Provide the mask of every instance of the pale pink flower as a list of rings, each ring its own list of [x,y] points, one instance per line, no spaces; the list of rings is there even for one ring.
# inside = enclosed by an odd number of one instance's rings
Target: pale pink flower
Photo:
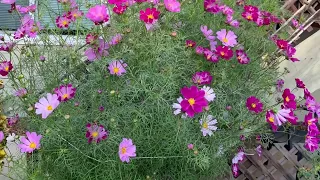
[[[111,62],[110,61],[108,68],[110,72],[110,74],[120,76],[126,73],[126,71],[125,67],[127,67],[127,65],[125,62],[124,64],[122,60],[115,60]]]
[[[171,12],[180,12],[180,5],[179,1],[175,0],[164,0],[164,3],[167,10]]]
[[[130,162],[130,158],[135,157],[136,157],[136,146],[133,144],[132,139],[123,138],[122,142],[119,145],[119,157],[122,162],[126,162],[128,163]]]
[[[237,45],[237,37],[233,31],[228,31],[225,29],[223,29],[219,31],[215,34],[217,34],[217,38],[223,43],[223,45],[231,47],[235,47],[233,46]]]
[[[215,36],[213,36],[213,31],[206,26],[203,26],[203,24],[200,28],[201,31],[208,41],[212,41],[215,40]]]
[[[43,97],[35,104],[36,112],[36,114],[42,114],[42,118],[45,119],[53,112],[53,110],[57,108],[60,102],[59,103],[58,96],[56,94],[52,94],[48,93],[47,96],[47,98]]]
[[[42,137],[42,135],[37,135],[37,133],[35,132],[26,132],[26,134],[27,138],[23,137],[20,139],[22,143],[18,145],[22,153],[32,153],[34,150],[39,149],[40,149],[40,141]]]

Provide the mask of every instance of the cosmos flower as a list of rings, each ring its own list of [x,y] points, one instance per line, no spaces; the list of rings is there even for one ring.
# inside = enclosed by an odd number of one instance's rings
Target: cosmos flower
[[[300,88],[304,89],[305,87],[305,86],[304,82],[299,79],[300,78],[295,78],[296,84],[297,87]]]
[[[223,14],[227,16],[229,15],[233,15],[234,13],[233,9],[226,5],[222,5],[224,6],[220,6],[220,8]]]
[[[191,40],[186,40],[186,46],[188,47],[192,47],[192,48],[196,46],[196,42],[195,42]]]
[[[53,112],[53,110],[57,108],[60,102],[59,103],[58,96],[56,94],[52,94],[48,93],[47,96],[47,98],[42,97],[35,105],[36,110],[36,114],[42,114],[42,118],[45,119]]]
[[[73,9],[66,14],[66,15],[71,21],[75,21],[83,16],[84,13],[80,10],[76,8],[74,9]]]
[[[266,114],[266,120],[271,126],[274,132],[275,131],[276,131],[278,126],[280,126],[284,124],[284,123],[288,121],[292,124],[296,124],[297,118],[298,117],[295,117],[292,110],[288,109],[280,109],[282,110],[278,110],[275,114],[273,110],[268,110]]]
[[[112,37],[111,41],[108,43],[111,45],[115,45],[121,42],[122,38],[122,35],[118,33],[117,35],[116,33],[116,35]]]
[[[201,129],[203,136],[207,136],[208,135],[210,136],[214,133],[212,132],[217,130],[217,127],[215,125],[217,124],[217,120],[213,118],[213,116],[212,115],[208,115],[208,116],[204,118],[206,119],[200,119],[200,122],[199,120],[201,127]]]
[[[216,52],[215,53],[220,57],[226,60],[230,60],[233,56],[233,52],[232,49],[226,46],[219,46],[216,48]]]
[[[110,62],[108,68],[110,72],[110,74],[120,76],[126,73],[126,69],[125,69],[127,66],[128,65],[121,60],[112,60],[114,61]]]
[[[174,110],[175,108],[174,112],[174,115],[177,115],[181,113],[181,103],[183,99],[181,98],[183,97],[180,97],[177,99],[178,103],[174,103],[172,106]]]
[[[97,5],[95,6],[90,8],[87,13],[86,15],[86,19],[87,18],[93,22],[94,22],[95,25],[99,25],[105,23],[109,21],[109,16],[107,11],[107,7],[104,5]]]
[[[204,86],[200,89],[204,91],[205,91],[205,99],[209,102],[214,101],[216,97],[216,95],[211,87],[205,86]]]
[[[5,137],[3,131],[0,131],[0,144],[2,142]]]
[[[194,146],[193,144],[188,144],[187,147],[189,150],[193,150]]]
[[[237,59],[240,64],[248,64],[250,61],[250,59],[244,51],[245,50],[238,49],[240,50],[236,50],[236,55]]]
[[[56,23],[57,27],[62,29],[63,28],[68,28],[70,23],[71,23],[71,20],[67,17],[62,16],[58,16],[56,19]]]
[[[313,118],[313,114],[314,113],[310,112],[306,115],[305,114],[304,123],[307,127],[308,126],[313,124],[317,122],[318,120],[315,118]]]
[[[210,50],[212,51],[216,51],[217,41],[212,41],[208,42],[210,43]]]
[[[110,46],[109,47],[109,43],[104,41],[105,40],[101,39],[102,38],[98,39],[99,44],[92,47],[89,47],[84,53],[87,58],[90,62],[101,59],[104,56],[108,56],[109,54],[108,50]]]
[[[212,41],[215,40],[215,36],[213,36],[213,31],[206,26],[201,25],[200,29],[202,33],[206,38],[208,41]]]
[[[194,117],[195,114],[198,113],[202,112],[204,107],[208,106],[208,102],[207,101],[204,97],[205,96],[205,92],[203,90],[199,90],[196,86],[191,86],[190,88],[186,87],[182,88],[181,90],[181,94],[182,94],[184,99],[183,100],[181,103],[182,111],[186,112],[189,117]]]
[[[15,0],[1,0],[1,3],[8,4],[13,4],[17,1]]]
[[[251,97],[247,98],[246,105],[249,111],[256,112],[254,113],[259,113],[263,111],[263,105],[259,99],[254,96],[249,96]]]
[[[164,0],[164,4],[167,10],[171,12],[180,12],[180,5],[179,1],[175,0]]]
[[[250,12],[259,12],[259,11],[258,7],[250,5],[245,5],[244,8],[245,11]]]
[[[126,162],[128,163],[130,162],[130,158],[135,157],[136,157],[136,146],[133,144],[132,139],[123,138],[122,142],[119,145],[119,157],[122,162]]]
[[[234,178],[237,178],[239,175],[239,165],[237,164],[232,164],[232,173]]]
[[[296,106],[295,95],[290,92],[290,89],[286,88],[288,89],[285,89],[282,95],[284,102],[284,106],[291,109],[295,110],[297,108]]]
[[[205,11],[206,11],[210,13],[215,14],[219,13],[221,10],[217,0],[204,0],[204,7]]]
[[[65,85],[61,85],[60,87],[55,88],[54,92],[58,95],[58,99],[61,103],[61,101],[65,102],[73,98],[74,98],[76,92],[76,88],[71,85],[73,84],[69,84]]]
[[[294,46],[288,45],[285,51],[287,55],[289,58],[295,55],[296,51],[297,50],[293,47]]]
[[[114,5],[113,12],[119,15],[123,14],[127,9],[127,6],[120,5],[116,5],[115,7]]]
[[[159,12],[156,8],[146,8],[145,11],[141,10],[140,13],[140,20],[143,21],[148,24],[152,24],[156,21],[158,20],[160,14],[160,10]]]
[[[86,135],[87,140],[88,138],[88,143],[92,143],[90,142],[95,141],[97,143],[98,143],[102,140],[104,140],[108,137],[108,133],[105,129],[103,125],[100,125],[88,123],[86,126],[87,130]]]
[[[228,31],[225,29],[223,29],[219,31],[215,34],[217,34],[217,38],[222,42],[224,46],[235,47],[233,46],[237,45],[237,37],[233,31]]]
[[[315,112],[316,111],[316,107],[317,103],[313,97],[311,96],[310,96],[306,98],[306,100],[305,104],[307,108],[308,111]]]
[[[226,19],[226,23],[236,28],[239,28],[240,24],[241,23],[237,20],[232,18],[234,17],[231,15],[227,15]]]
[[[258,145],[256,149],[256,151],[259,157],[263,156],[262,155],[262,146],[260,145]]]
[[[201,85],[207,84],[211,84],[212,80],[212,76],[211,76],[210,72],[205,71],[203,72],[197,72],[193,75],[192,79],[193,83]]]
[[[257,20],[259,16],[257,12],[251,12],[245,11],[241,14],[242,16],[242,17],[246,19],[248,21],[256,21]]]
[[[311,136],[309,136],[307,135],[305,140],[305,144],[304,146],[308,151],[313,152],[319,148],[318,142],[319,144],[319,138]]]
[[[276,85],[276,89],[278,92],[282,92],[282,89],[284,84],[284,80],[282,79],[278,79]]]
[[[12,70],[13,66],[11,62],[12,61],[2,61],[0,64],[0,75],[3,76],[7,76],[10,71]]]
[[[314,99],[311,94],[307,88],[304,88],[304,99],[307,99],[309,96],[309,98]]]
[[[288,42],[286,40],[278,39],[276,42],[277,45],[279,49],[286,50],[288,47]]]
[[[27,92],[28,91],[24,88],[20,88],[22,89],[18,89],[18,90],[14,92],[14,95],[18,97],[22,97],[26,96]]]
[[[204,48],[201,46],[197,46],[196,49],[195,49],[197,54],[199,55],[203,55],[204,51]]]
[[[242,161],[244,160],[245,155],[243,151],[239,151],[232,160],[233,165],[234,164],[237,164]]]
[[[40,149],[40,141],[42,137],[42,135],[39,135],[35,132],[31,132],[31,133],[27,131],[26,134],[27,138],[23,137],[20,139],[22,143],[18,145],[22,153],[31,153],[37,149]]]

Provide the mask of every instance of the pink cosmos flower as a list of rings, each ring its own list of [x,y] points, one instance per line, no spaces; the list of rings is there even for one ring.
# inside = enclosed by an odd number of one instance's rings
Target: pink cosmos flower
[[[127,6],[120,5],[116,5],[115,7],[114,5],[113,12],[119,15],[123,14],[127,9]]]
[[[206,11],[210,13],[215,14],[219,13],[221,10],[217,0],[204,0],[204,7],[205,11]]]
[[[239,175],[239,165],[237,164],[232,164],[232,173],[234,178],[237,178]]]
[[[14,92],[14,95],[21,98],[25,96],[26,96],[27,92],[28,91],[24,88],[20,88],[22,89],[18,89],[18,90]]]
[[[214,133],[212,132],[217,130],[217,127],[215,125],[217,124],[217,120],[213,118],[213,116],[212,115],[208,115],[203,121],[203,119],[199,119],[201,120],[199,121],[201,126],[201,129],[203,136],[207,136],[208,135],[210,136]]]
[[[270,124],[272,129],[275,133],[276,130],[277,132],[278,126],[275,121],[275,115],[273,111],[274,110],[268,110],[266,113],[266,121]]]
[[[100,125],[88,123],[86,126],[87,130],[86,135],[87,140],[88,138],[88,143],[92,143],[90,142],[95,141],[97,143],[98,143],[102,140],[104,140],[108,137],[108,133],[105,129],[103,125]]]
[[[262,146],[260,145],[258,145],[256,149],[256,151],[259,157],[263,156],[262,155]]]
[[[308,131],[307,135],[317,137],[320,133],[318,128],[316,124],[317,123],[313,123],[309,125],[308,126]],[[317,119],[316,122],[318,121]]]
[[[239,28],[240,24],[241,23],[237,20],[233,19],[233,16],[231,15],[227,15],[226,19],[226,23],[236,28]]]
[[[1,3],[8,4],[13,4],[17,1],[15,0],[1,0]]]
[[[179,1],[175,0],[164,0],[164,3],[167,10],[171,12],[180,12],[180,5]]]
[[[196,86],[191,86],[190,88],[186,87],[182,88],[181,90],[181,94],[182,94],[184,98],[182,102],[181,101],[181,106],[183,111],[186,112],[189,117],[195,117],[193,116],[197,113],[201,113],[202,112],[204,107],[208,106],[208,102],[207,101],[204,97],[205,96],[205,92],[203,90],[199,90]]]
[[[309,97],[307,97],[306,100],[305,104],[306,106],[308,111],[315,112],[316,111],[316,107],[317,103],[313,97],[311,96]]]
[[[237,164],[242,161],[244,160],[245,155],[243,151],[239,151],[232,160],[233,165],[234,164]]]
[[[242,17],[246,19],[248,21],[256,21],[257,20],[259,16],[257,12],[251,12],[245,11],[241,14],[242,16]]]
[[[296,51],[296,49],[290,45],[288,45],[286,50],[285,51],[288,57],[293,57],[291,56],[295,55]]]
[[[99,25],[105,23],[109,21],[109,16],[107,11],[107,7],[104,5],[97,5],[95,6],[90,8],[87,13],[86,16],[88,19],[95,23],[95,25]]]
[[[127,1],[125,0],[108,0],[109,5],[110,4],[121,5]]]
[[[319,148],[318,142],[319,144],[319,138],[311,136],[308,136],[307,134],[304,147],[308,150],[308,151],[313,152]]]
[[[288,46],[288,42],[286,40],[278,39],[276,42],[277,45],[279,49],[281,49],[286,50]]]
[[[87,34],[86,39],[86,44],[95,44],[95,43],[98,38],[98,36],[93,34],[89,34],[91,33]]]
[[[295,19],[293,17],[292,21],[291,21],[293,26],[297,28],[298,26],[299,28],[299,22]]]
[[[1,44],[0,47],[0,51],[3,51],[10,52],[14,49],[13,48],[16,44],[13,42],[8,42],[5,44]]]
[[[259,113],[263,111],[263,105],[259,99],[254,96],[249,96],[251,97],[247,98],[246,105],[249,111],[257,113]]]
[[[204,48],[201,46],[197,46],[196,49],[195,49],[197,54],[199,55],[203,55],[204,51]]]
[[[205,91],[205,96],[204,96],[207,101],[210,102],[215,100],[216,96],[216,95],[211,87],[205,86],[204,86],[200,89],[204,91]]]
[[[78,9],[73,9],[67,13],[67,17],[72,21],[76,21],[76,19],[78,19],[82,17],[84,13],[80,10]]]
[[[313,118],[313,114],[314,113],[310,112],[306,115],[305,114],[304,123],[307,127],[308,126],[311,125],[315,123],[317,123],[318,120],[315,118]]]
[[[236,54],[238,62],[241,64],[248,64],[250,61],[250,59],[247,55],[243,50],[239,49],[240,50],[236,50]]]
[[[217,41],[210,41],[210,50],[212,51],[216,51],[216,49]]]
[[[40,141],[42,137],[42,135],[37,135],[37,133],[35,132],[31,132],[31,133],[27,131],[26,134],[27,138],[23,137],[20,139],[22,143],[18,145],[22,153],[32,153],[34,150],[39,149],[40,149]]]
[[[56,94],[52,94],[48,93],[47,96],[47,98],[42,97],[35,105],[36,110],[36,114],[42,114],[42,118],[45,119],[53,112],[53,110],[57,108],[60,102],[59,103],[58,96]]]
[[[284,84],[284,80],[282,79],[278,79],[277,81],[276,88],[278,92],[281,92]]]
[[[68,28],[70,23],[71,22],[69,18],[62,16],[58,16],[56,19],[56,23],[57,27],[62,29],[64,28]]]
[[[10,71],[12,70],[13,66],[11,62],[12,61],[2,61],[0,64],[0,75],[3,76],[7,76]]]
[[[258,7],[250,5],[245,5],[244,8],[245,11],[250,12],[259,12],[259,11]]]
[[[216,52],[215,53],[222,58],[226,60],[229,60],[233,57],[233,53],[232,49],[226,46],[219,46],[216,48]]]
[[[192,48],[196,46],[196,42],[195,42],[191,40],[186,40],[186,46],[188,47],[192,47]]]
[[[122,38],[122,35],[118,33],[117,35],[116,33],[116,35],[112,37],[111,41],[108,43],[111,45],[115,45],[121,42]]]
[[[285,89],[282,95],[282,96],[284,100],[284,106],[291,109],[295,110],[296,108],[296,106],[295,95],[290,92],[290,89],[286,88],[288,89]]]
[[[225,29],[223,29],[219,31],[215,34],[217,34],[217,38],[222,42],[224,46],[235,47],[233,46],[237,45],[237,37],[233,31],[228,31]]]
[[[0,144],[2,142],[5,137],[3,131],[0,131]]]
[[[119,155],[120,159],[122,162],[126,162],[128,163],[130,162],[130,158],[135,157],[136,157],[136,146],[133,144],[132,139],[123,138],[122,142],[119,145]]]
[[[121,60],[115,60],[111,62],[110,61],[108,68],[110,72],[110,74],[120,76],[126,73],[126,71],[125,67],[127,67],[127,64],[123,63],[123,61]]]
[[[304,88],[304,99],[307,99],[309,96],[311,99],[315,99],[313,97],[307,88]]]
[[[192,79],[193,83],[201,85],[207,84],[211,84],[212,80],[212,76],[211,76],[210,72],[205,71],[203,72],[197,72],[193,75]]]
[[[76,88],[71,85],[73,84],[69,84],[65,85],[61,85],[60,87],[55,88],[54,92],[58,95],[58,99],[61,103],[61,101],[65,102],[73,98],[74,98],[76,92]]]
[[[224,5],[219,7],[221,8],[219,9],[221,9],[223,14],[227,16],[229,15],[233,15],[234,12],[233,9],[228,6]]]
[[[193,144],[188,144],[187,147],[189,150],[193,150],[194,146]]]
[[[300,78],[295,78],[296,84],[297,87],[300,88],[304,89],[305,87],[305,86],[304,82],[299,79]]]
[[[101,59],[103,56],[107,56],[109,54],[108,51],[109,47],[109,43],[106,42],[102,39],[98,39],[99,45],[97,46],[91,47],[86,50],[84,54],[85,54],[90,62]]]
[[[156,21],[158,20],[160,14],[160,10],[159,12],[156,8],[146,8],[145,11],[141,10],[140,13],[140,20],[143,21],[148,24],[152,24]]]
[[[206,26],[201,26],[200,29],[201,31],[208,41],[212,41],[215,40],[215,36],[213,36],[213,31]]]

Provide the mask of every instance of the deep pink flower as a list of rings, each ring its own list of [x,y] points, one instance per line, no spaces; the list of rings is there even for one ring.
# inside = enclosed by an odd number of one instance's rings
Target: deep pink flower
[[[310,124],[309,126],[308,124],[308,134],[306,135],[317,137],[320,133],[316,123],[317,123],[318,120],[315,120],[315,122]]]
[[[286,122],[288,121],[292,124],[296,124],[296,122],[298,118],[294,116],[293,111],[289,109],[280,109],[276,114],[271,110],[267,111],[266,115],[266,119],[268,123],[272,126],[273,131],[276,131],[278,126],[280,126]]]
[[[233,16],[231,15],[227,15],[226,19],[226,23],[236,28],[239,28],[240,24],[238,20],[233,19]]]
[[[311,94],[307,88],[304,88],[304,99],[307,99],[309,97],[312,99],[314,99]]]
[[[61,85],[60,87],[55,88],[54,92],[58,95],[58,99],[61,103],[61,101],[65,102],[73,98],[74,98],[76,92],[76,88],[71,85],[73,84],[69,84],[65,85]]]
[[[209,49],[205,48],[204,50],[204,54],[203,52],[205,58],[209,61],[214,62],[212,63],[217,63],[219,61],[219,57],[214,53],[216,52],[214,52]]]
[[[278,126],[275,121],[275,115],[273,111],[272,110],[268,110],[266,113],[266,121],[270,124],[273,131],[277,131]]]
[[[15,0],[1,0],[1,3],[8,4],[13,4],[17,1]]]
[[[121,15],[122,14],[127,10],[127,6],[120,5],[116,5],[115,7],[114,5],[113,12],[115,12],[117,14]]]
[[[239,49],[240,50],[236,50],[236,54],[238,62],[241,64],[248,64],[250,61],[250,59],[247,55],[243,50]]]
[[[86,44],[95,44],[95,43],[98,38],[98,36],[93,34],[89,34],[91,33],[87,34],[86,39]]]
[[[140,20],[143,21],[148,24],[152,24],[156,21],[158,20],[160,14],[160,10],[159,12],[156,8],[146,8],[145,11],[141,10],[140,13]]]
[[[299,79],[299,78],[295,78],[296,84],[297,87],[300,88],[304,89],[305,88],[305,84],[303,83],[304,82]]]
[[[295,110],[296,108],[296,106],[295,95],[290,92],[290,89],[286,88],[288,89],[285,89],[282,95],[284,102],[284,106],[291,109]]]
[[[108,137],[108,133],[105,129],[103,125],[100,125],[88,123],[86,126],[87,130],[86,135],[87,140],[88,138],[88,143],[92,143],[90,142],[95,141],[97,143],[98,143],[102,140],[104,140]]]
[[[215,36],[213,36],[213,31],[206,26],[201,25],[200,29],[201,31],[208,41],[212,41],[215,40]]]
[[[277,45],[279,49],[281,49],[286,50],[288,46],[288,42],[286,40],[278,39],[276,42]]]
[[[209,12],[213,14],[216,14],[220,12],[221,10],[217,0],[204,0],[204,7],[205,11]]]
[[[204,107],[208,106],[208,103],[206,99],[205,98],[205,91],[201,90],[200,90],[195,86],[191,86],[190,88],[186,87],[182,88],[181,90],[181,94],[182,94],[184,98],[182,102],[181,103],[182,110],[186,112],[189,117],[195,117],[193,116],[197,113],[201,113],[202,112]]]
[[[293,18],[291,21],[293,26],[297,28],[298,26],[299,28],[299,22],[295,19]]]
[[[27,138],[23,137],[21,137],[21,144],[18,145],[22,153],[32,153],[34,150],[39,149],[40,149],[40,141],[42,137],[42,135],[37,135],[37,133],[35,132],[31,132],[31,133],[27,131],[26,134]]]
[[[111,62],[110,61],[108,68],[110,72],[110,74],[120,76],[126,73],[126,69],[124,69],[128,66],[127,65],[125,62],[124,64],[122,60],[115,60]]]
[[[0,75],[3,76],[7,76],[9,72],[13,69],[13,65],[12,65],[11,61],[2,61],[0,64]]]
[[[196,42],[195,42],[191,40],[186,40],[186,46],[188,47],[192,47],[192,48],[196,46]]]
[[[259,113],[263,111],[263,105],[259,99],[254,96],[249,96],[251,97],[247,98],[246,105],[247,109],[252,112]]]
[[[313,118],[313,114],[314,113],[310,112],[306,115],[305,114],[304,123],[307,127],[308,126],[317,122],[318,120],[315,118]]]
[[[116,33],[116,35],[112,37],[111,41],[108,43],[111,45],[115,45],[121,42],[122,38],[122,35],[118,33],[117,35]]]
[[[195,49],[197,54],[199,55],[203,55],[204,51],[204,48],[201,46],[197,46],[196,49]]]
[[[2,142],[5,137],[4,133],[2,132],[4,131],[0,131],[0,144]]]
[[[121,5],[125,3],[127,1],[125,0],[108,0],[109,5],[110,4]]]
[[[233,31],[228,31],[225,29],[223,29],[219,31],[215,34],[217,34],[217,38],[222,42],[224,46],[235,47],[233,46],[237,45],[237,37]]]
[[[210,50],[212,51],[216,51],[217,41],[210,41]]]
[[[238,177],[240,173],[239,172],[239,165],[237,164],[232,164],[232,173],[234,178],[237,178]]]
[[[71,22],[69,18],[61,16],[58,16],[56,19],[56,23],[57,27],[62,29],[63,28],[68,28],[70,23]]]
[[[315,112],[316,111],[317,103],[313,97],[311,96],[310,96],[306,98],[306,100],[305,104],[307,108],[308,111]]]
[[[289,60],[293,62],[295,62],[300,61],[300,60],[296,58],[290,57]]]
[[[318,142],[319,144],[319,138],[311,136],[308,136],[307,134],[304,147],[308,150],[308,151],[313,152],[319,148]]]
[[[99,44],[98,46],[94,46],[89,48],[85,51],[85,55],[87,56],[88,60],[92,62],[93,61],[101,59],[103,56],[107,56],[109,53],[108,51],[109,47],[109,43],[106,42],[102,39],[98,39]]]
[[[107,11],[107,7],[104,5],[97,5],[95,6],[90,8],[87,13],[86,16],[86,18],[90,19],[91,21],[95,23],[95,25],[99,25],[109,21],[109,16]]]
[[[81,10],[77,9],[73,9],[67,13],[67,17],[72,21],[76,21],[74,20],[81,18],[83,15],[84,14]]]
[[[205,71],[203,72],[197,72],[193,75],[192,79],[193,83],[201,85],[207,84],[211,84],[212,80],[212,76],[211,76],[210,72]]]
[[[179,1],[175,0],[164,0],[164,3],[167,10],[171,12],[180,12],[180,5]]]
[[[257,12],[251,12],[245,11],[241,14],[242,16],[242,17],[249,21],[256,21],[257,20],[259,15],[258,14]]]
[[[282,79],[278,79],[277,82],[276,86],[276,90],[279,92],[282,92],[282,89],[284,84],[284,80]]]
[[[245,5],[244,8],[245,11],[250,12],[259,12],[259,11],[258,7],[250,5]]]
[[[232,49],[226,46],[218,46],[216,49],[216,54],[220,57],[226,60],[230,60],[233,56],[233,52]]]
[[[296,50],[293,46],[289,45],[288,45],[286,50],[285,51],[288,57],[291,57],[295,55],[296,51]]]
[[[10,52],[14,49],[12,48],[17,44],[13,42],[8,42],[5,44],[1,44],[0,47],[0,51],[3,51]]]
[[[133,144],[132,139],[123,138],[122,142],[119,145],[119,157],[122,162],[126,162],[128,163],[130,162],[130,158],[135,157],[136,157],[136,146]]]
[[[36,112],[36,114],[42,114],[42,118],[45,119],[53,112],[53,110],[57,108],[60,103],[56,94],[52,94],[48,93],[47,96],[47,98],[43,97],[35,104]]]
[[[22,97],[26,96],[27,92],[28,91],[24,88],[20,88],[22,89],[19,89],[16,91],[14,93],[15,96],[19,97],[23,98]]]

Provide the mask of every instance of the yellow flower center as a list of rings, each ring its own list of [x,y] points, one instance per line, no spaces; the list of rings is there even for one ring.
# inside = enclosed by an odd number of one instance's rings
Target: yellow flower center
[[[6,66],[5,69],[6,72],[10,71],[9,70],[9,66]]]
[[[247,18],[248,20],[252,20],[253,19],[251,15],[248,15]]]
[[[286,102],[289,102],[290,100],[288,96],[285,98]]]
[[[191,99],[188,99],[189,104],[192,106],[195,104],[195,99],[193,98],[189,98]]]
[[[252,103],[251,106],[252,108],[256,108],[256,104],[254,103]]]
[[[202,126],[203,128],[208,129],[208,123],[206,122],[204,122]]]
[[[53,111],[53,108],[50,104],[48,107],[47,105],[47,110],[51,111],[52,109]]]
[[[114,70],[115,73],[118,73],[119,72],[119,68],[115,67]]]
[[[188,46],[191,47],[194,45],[191,43],[189,43]]]
[[[98,136],[98,131],[97,133],[96,131],[92,133],[92,137],[94,137],[94,138]]]
[[[148,16],[147,14],[148,19],[154,19],[154,18],[153,14],[149,14]]]
[[[78,16],[75,12],[73,15],[74,18],[77,18]]]
[[[70,96],[68,94],[64,94],[63,97],[63,99],[66,99]]]
[[[0,151],[0,157],[4,157],[6,154],[5,150],[3,149],[1,150]]]
[[[269,117],[269,120],[272,124],[274,122],[274,118],[273,117]]]
[[[63,22],[62,20],[62,23],[65,27],[68,23],[65,19]]]
[[[124,154],[128,151],[127,150],[124,146],[122,149],[121,147],[121,153]]]
[[[311,125],[312,123],[312,121],[308,120],[308,125]]]
[[[225,52],[221,52],[221,54],[220,52],[221,56],[225,56]]]
[[[32,143],[30,143],[29,147],[33,149],[37,148],[36,147],[36,145],[33,141]]]
[[[229,42],[228,41],[228,39],[227,38],[223,38],[222,42],[223,41],[225,43]]]
[[[211,57],[211,55],[207,55],[206,59],[207,58],[208,61]]]

